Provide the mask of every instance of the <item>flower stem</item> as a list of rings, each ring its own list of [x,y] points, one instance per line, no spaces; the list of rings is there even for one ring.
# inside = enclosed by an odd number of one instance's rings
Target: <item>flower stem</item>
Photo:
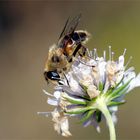
[[[108,109],[104,100],[104,98],[99,98],[101,97],[98,98],[96,104],[97,102],[97,108],[102,112],[106,119],[109,129],[110,136],[110,140],[116,140],[116,137],[114,124],[110,113]]]

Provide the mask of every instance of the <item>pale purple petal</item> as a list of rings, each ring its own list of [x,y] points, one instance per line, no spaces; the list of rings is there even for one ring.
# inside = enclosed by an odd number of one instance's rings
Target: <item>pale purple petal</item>
[[[140,85],[140,73],[133,79],[132,80],[129,85],[129,89],[126,91],[128,92],[135,88],[135,87],[139,87]]]
[[[118,63],[118,69],[120,70],[124,69],[124,56],[122,54],[119,58]]]
[[[51,105],[56,106],[58,105],[58,101],[56,99],[48,98],[47,103]]]

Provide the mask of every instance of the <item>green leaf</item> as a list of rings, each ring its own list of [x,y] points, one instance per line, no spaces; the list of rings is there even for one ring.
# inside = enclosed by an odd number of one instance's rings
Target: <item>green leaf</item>
[[[90,106],[88,107],[93,106],[94,106],[95,103],[96,105],[96,101],[98,97],[94,97],[96,98],[91,99],[91,101],[87,102],[87,106]]]
[[[104,86],[102,82],[100,82],[99,85],[99,91],[103,91]]]
[[[127,87],[118,93],[117,95],[113,96],[113,98],[111,100],[115,99],[121,96],[126,94],[127,89],[128,91],[129,86],[127,86]]]
[[[98,123],[101,121],[101,117],[102,115],[101,111],[97,110],[96,111],[96,119]]]
[[[107,96],[110,94],[112,94],[112,92],[115,88],[116,87],[118,87],[122,82],[124,78],[124,77],[119,81],[121,82],[117,83],[115,87],[111,87],[107,92],[106,95]]]
[[[112,101],[107,104],[107,106],[116,106],[124,104],[126,101],[124,100],[119,102]]]
[[[106,94],[105,92],[105,96],[110,96],[108,95],[113,93],[112,92],[114,89],[114,87],[110,88],[107,92]]]
[[[86,121],[92,116],[95,111],[96,110],[90,110],[87,112],[86,113],[80,121],[80,123],[84,123]]]
[[[85,112],[91,109],[89,107],[85,107],[81,108],[83,107],[79,108],[81,107],[77,107],[73,109],[69,109],[65,111],[65,113],[72,114],[80,114]]]
[[[125,94],[126,89],[127,89],[129,84],[131,80],[130,80],[123,85],[116,89],[113,90],[115,91],[111,91],[113,92],[109,94],[108,98],[111,100],[116,98],[124,94]]]
[[[65,99],[69,102],[73,104],[77,104],[86,105],[87,103],[87,101],[82,99],[75,98],[70,96],[63,96],[64,100]]]

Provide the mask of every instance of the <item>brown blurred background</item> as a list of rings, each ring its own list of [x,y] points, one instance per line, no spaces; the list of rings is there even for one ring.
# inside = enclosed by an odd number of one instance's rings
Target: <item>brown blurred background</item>
[[[92,38],[87,45],[91,48],[98,48],[99,56],[104,49],[108,50],[108,45],[112,45],[116,58],[123,52],[124,48],[127,48],[127,52],[126,59],[128,60],[129,56],[133,56],[133,59],[130,65],[135,66],[137,72],[140,71],[140,64],[139,66],[140,55],[140,2],[131,0],[127,1],[78,1],[41,1],[43,2],[35,1],[25,1],[9,1],[5,2],[0,1],[0,140],[48,140],[65,139],[57,134],[53,129],[53,123],[51,122],[51,118],[36,115],[38,111],[47,111],[52,109],[46,102],[47,98],[42,91],[43,88],[50,90],[45,81],[43,75],[44,62],[50,45],[56,42],[67,18],[82,13],[82,18],[80,23],[78,29],[85,29],[92,34]],[[118,122],[116,126],[116,131],[118,140],[140,140],[140,89],[135,89],[126,97],[127,103],[119,108],[117,115],[118,117]],[[98,134],[92,126],[84,128],[79,124],[77,119],[71,119],[70,124],[70,129],[74,137],[66,138],[69,140],[109,140],[108,129],[105,123],[101,123],[101,134]]]

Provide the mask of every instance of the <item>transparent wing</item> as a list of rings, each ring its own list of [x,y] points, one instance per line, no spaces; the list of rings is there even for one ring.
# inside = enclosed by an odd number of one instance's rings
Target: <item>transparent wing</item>
[[[64,35],[67,25],[69,21],[69,18],[68,18],[62,31],[59,37],[59,39]]]
[[[80,20],[81,16],[81,14],[80,14],[76,16],[70,21],[70,18],[68,18],[62,31],[60,35],[59,39],[63,36],[67,35],[68,34],[72,34],[75,30]]]

